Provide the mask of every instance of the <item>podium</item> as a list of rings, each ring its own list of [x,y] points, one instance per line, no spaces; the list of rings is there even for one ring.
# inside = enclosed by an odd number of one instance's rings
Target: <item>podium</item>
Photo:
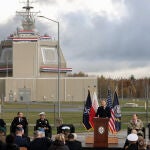
[[[93,118],[94,120],[94,147],[101,147],[105,148],[103,147],[108,147],[108,126],[109,118],[99,118],[95,117]]]

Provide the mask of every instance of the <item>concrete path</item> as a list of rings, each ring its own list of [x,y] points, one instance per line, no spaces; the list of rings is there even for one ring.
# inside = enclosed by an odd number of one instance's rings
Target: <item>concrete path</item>
[[[117,136],[119,142],[118,145],[119,143],[122,148],[124,145],[124,143],[126,139],[127,135],[127,131],[125,130],[120,130],[122,131],[118,132],[116,136]],[[93,136],[94,133],[92,132],[87,132],[89,131],[82,133],[77,133],[77,140],[82,141],[80,142],[85,143],[85,140],[87,136]],[[146,139],[146,143],[150,141],[148,133],[148,128],[146,128],[146,136],[145,141]],[[109,134],[109,136],[113,136],[115,135]]]

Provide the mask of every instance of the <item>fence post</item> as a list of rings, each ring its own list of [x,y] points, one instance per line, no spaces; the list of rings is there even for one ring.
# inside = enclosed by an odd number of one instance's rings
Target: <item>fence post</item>
[[[55,101],[54,103],[54,127],[56,127],[56,114],[55,109],[56,105],[55,107]]]

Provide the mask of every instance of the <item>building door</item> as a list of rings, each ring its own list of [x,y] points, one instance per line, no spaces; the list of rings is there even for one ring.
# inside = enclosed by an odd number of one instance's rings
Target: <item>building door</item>
[[[29,88],[20,88],[19,91],[19,101],[26,102],[32,101],[31,100],[31,89]]]

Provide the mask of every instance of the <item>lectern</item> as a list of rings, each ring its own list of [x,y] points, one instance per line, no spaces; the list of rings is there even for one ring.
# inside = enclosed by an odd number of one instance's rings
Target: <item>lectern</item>
[[[108,126],[109,118],[101,118],[95,117],[93,118],[94,120],[94,147],[108,147]]]

